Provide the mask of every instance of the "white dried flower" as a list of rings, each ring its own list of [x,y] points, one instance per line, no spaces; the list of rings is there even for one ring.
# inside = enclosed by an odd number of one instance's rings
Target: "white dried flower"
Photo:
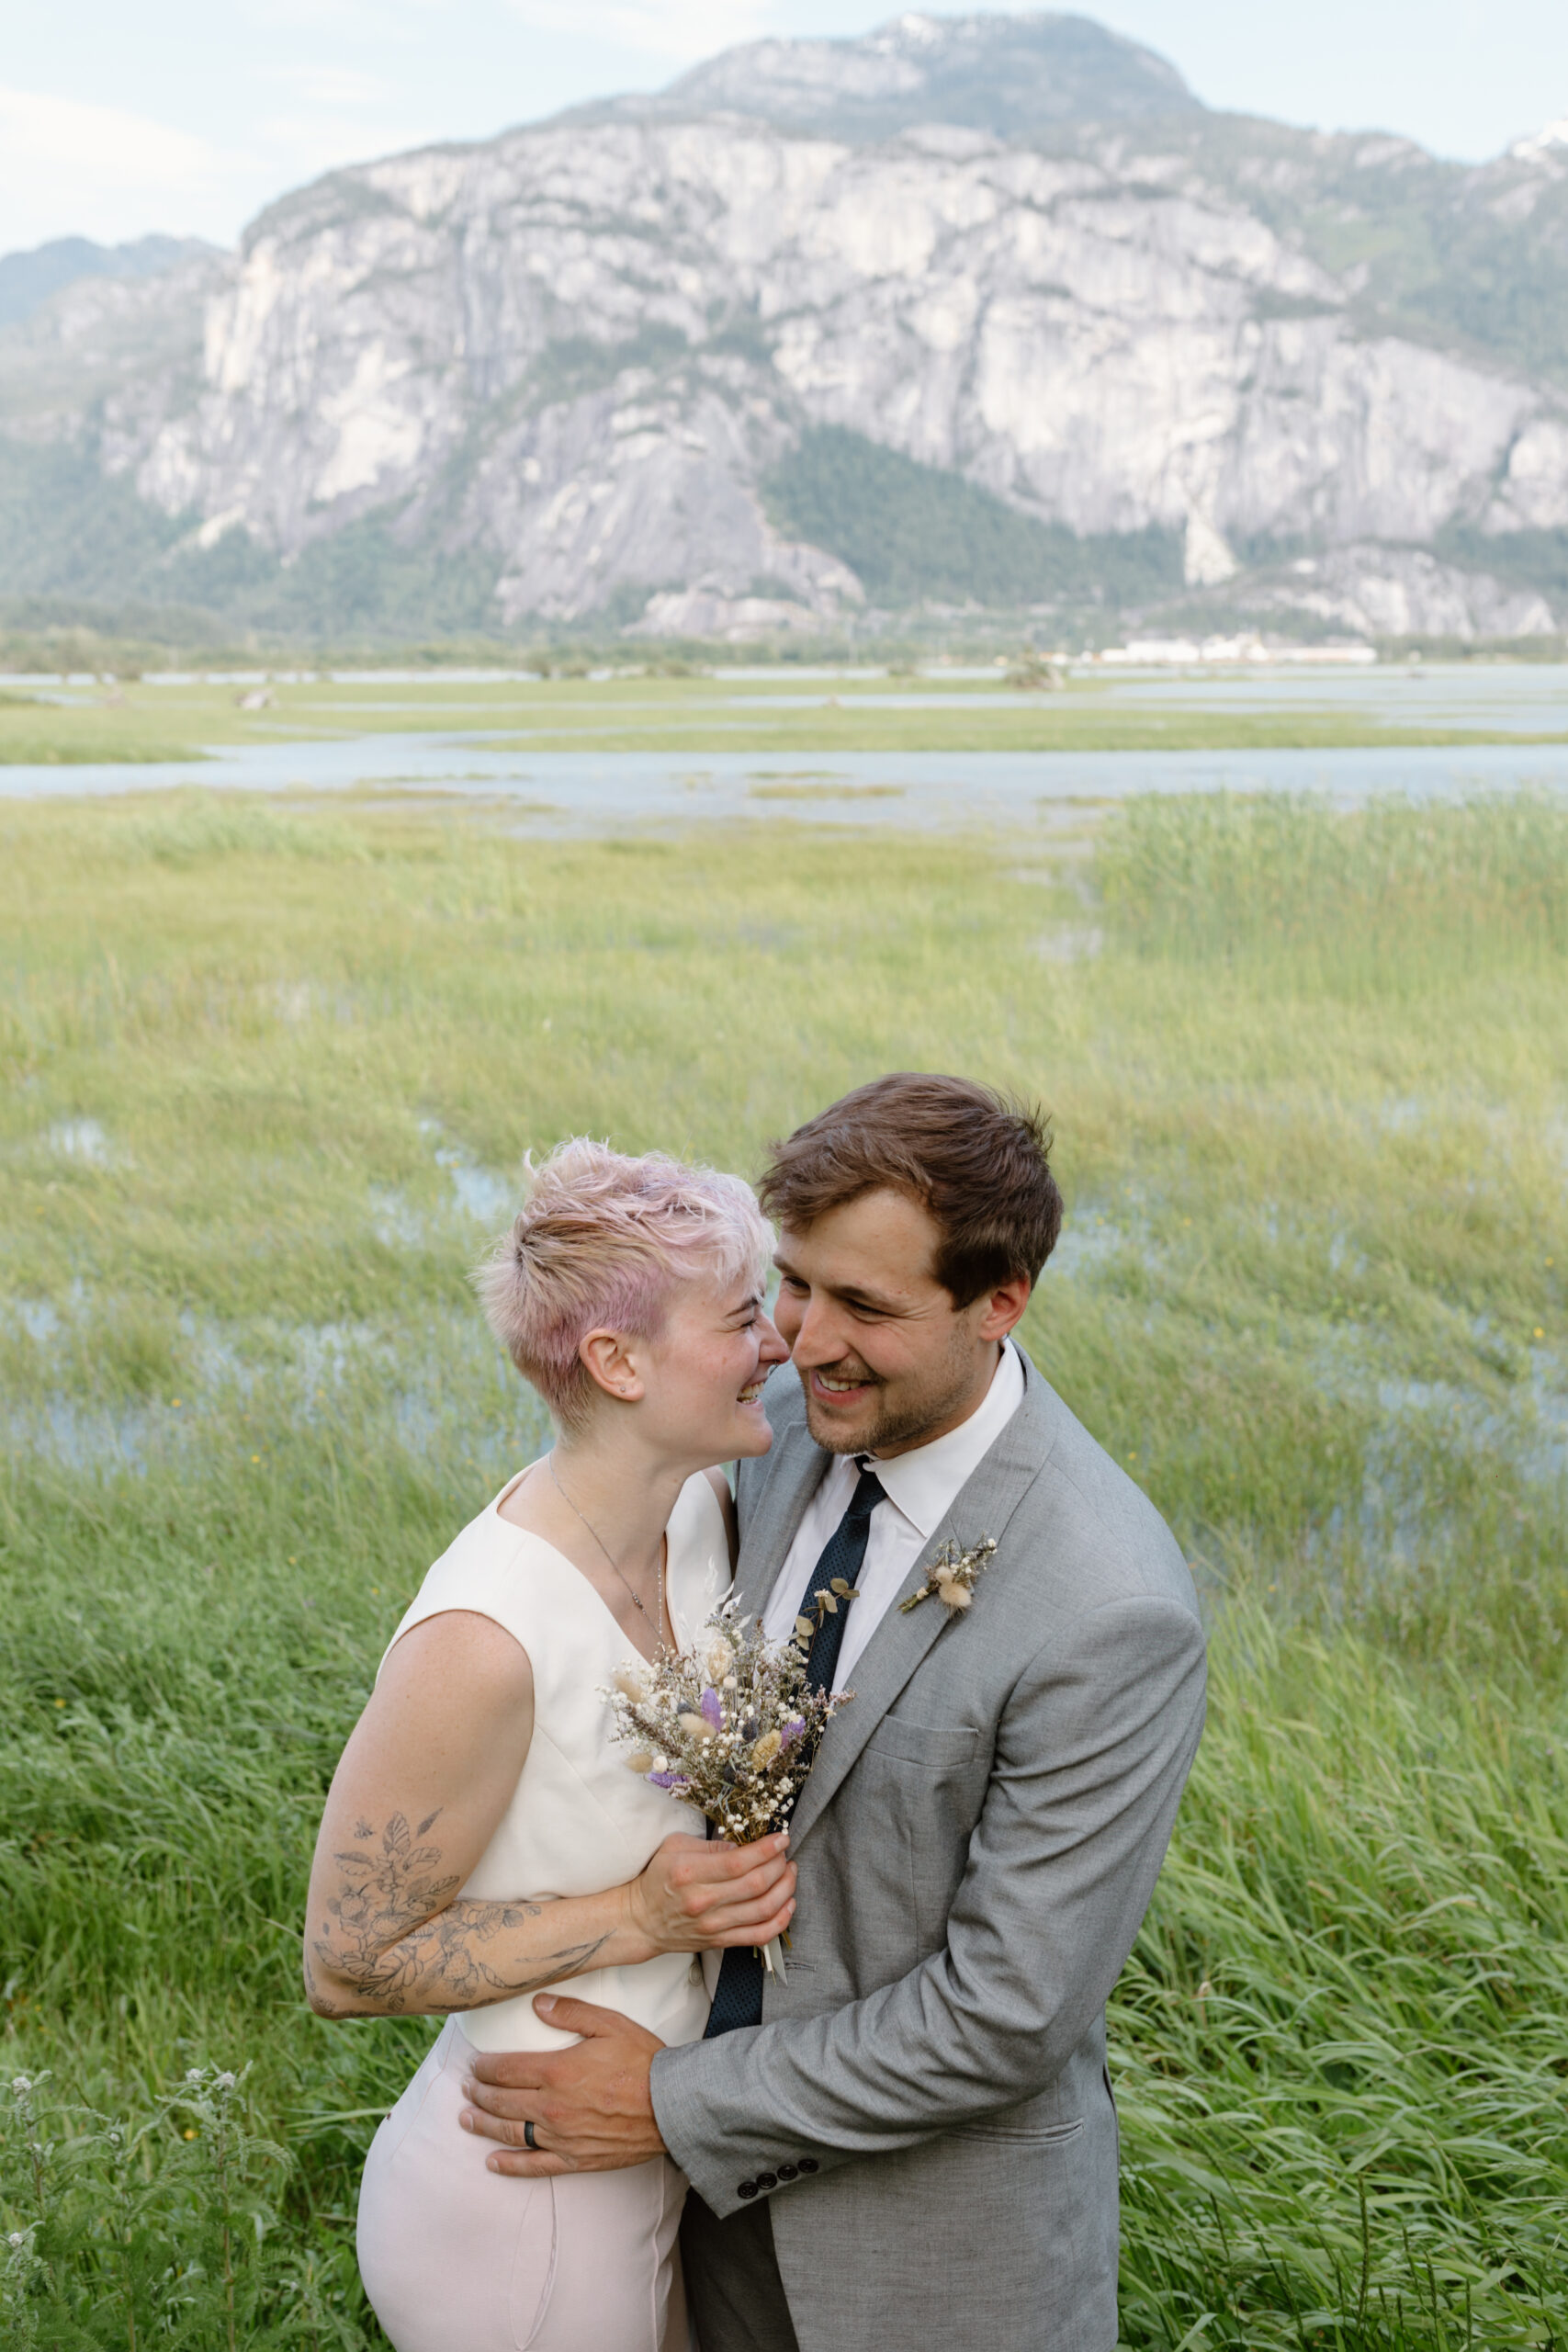
[[[646,1668],[635,1700],[618,1680],[607,1690],[615,1737],[632,1751],[627,1760],[652,1786],[699,1810],[727,1839],[743,1842],[785,1825],[829,1718],[852,1694],[814,1691],[807,1679],[805,1652],[799,1642],[769,1643],[758,1621],[740,1621],[731,1600],[698,1634],[690,1651],[662,1653]]]
[[[899,1604],[901,1613],[908,1613],[931,1596],[939,1597],[952,1614],[964,1611],[972,1605],[976,1582],[997,1550],[996,1541],[987,1536],[963,1551],[951,1538],[927,1569],[925,1580],[919,1589]]]

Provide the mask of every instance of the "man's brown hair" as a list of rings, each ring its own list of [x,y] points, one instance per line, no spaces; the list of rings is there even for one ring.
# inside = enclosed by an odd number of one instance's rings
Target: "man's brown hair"
[[[772,1158],[757,1189],[765,1212],[782,1225],[802,1231],[825,1214],[878,1189],[895,1189],[919,1201],[940,1228],[933,1272],[961,1309],[1020,1272],[1036,1280],[1060,1233],[1064,1204],[1049,1166],[1050,1136],[1042,1112],[963,1078],[896,1072],[854,1090],[772,1148]]]

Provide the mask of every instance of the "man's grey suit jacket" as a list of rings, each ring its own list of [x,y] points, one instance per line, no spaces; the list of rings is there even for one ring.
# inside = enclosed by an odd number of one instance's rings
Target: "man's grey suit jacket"
[[[1025,1397],[908,1577],[905,1598],[945,1539],[998,1541],[968,1612],[952,1615],[935,1596],[906,1613],[892,1605],[854,1668],[854,1699],[831,1722],[795,1811],[791,1847],[800,1877],[785,1984],[768,1979],[761,2026],[660,2052],[653,2064],[653,2103],[667,2146],[717,2216],[768,2197],[779,2270],[801,2352],[945,2351],[1110,2352],[1117,2339],[1118,2136],[1105,2055],[1104,2007],[1148,1905],[1202,1724],[1206,1663],[1196,1598],[1179,1547],[1146,1498],[1100,1448],[1025,1358]],[[740,1469],[739,1596],[746,1613],[760,1612],[829,1458],[809,1437],[798,1377],[784,1366],[765,1391],[774,1447]]]

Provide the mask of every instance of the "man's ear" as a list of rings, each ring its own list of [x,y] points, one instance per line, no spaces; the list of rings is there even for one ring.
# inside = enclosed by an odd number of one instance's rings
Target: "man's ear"
[[[985,1310],[976,1328],[976,1336],[986,1341],[998,1340],[1006,1337],[1021,1318],[1032,1295],[1032,1283],[1027,1276],[1020,1274],[1011,1277],[993,1290],[984,1303]]]
[[[636,1402],[645,1394],[644,1379],[632,1355],[630,1344],[624,1334],[603,1329],[589,1332],[580,1343],[579,1357],[595,1385],[609,1397],[621,1402]]]

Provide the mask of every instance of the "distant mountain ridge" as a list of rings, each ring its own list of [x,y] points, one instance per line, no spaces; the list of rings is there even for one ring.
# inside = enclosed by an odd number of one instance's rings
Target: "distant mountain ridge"
[[[544,626],[660,633],[854,629],[911,609],[990,607],[1068,634],[1110,613],[1392,635],[1532,636],[1568,622],[1568,153],[1550,132],[1477,169],[1440,162],[1402,139],[1319,134],[1204,109],[1164,61],[1078,17],[904,17],[859,40],[747,44],[665,91],[328,175],[266,209],[232,257],[189,252],[155,277],[81,277],[0,332],[0,594],[184,603],[254,627],[400,634]]]
[[[182,262],[218,251],[203,241],[154,234],[115,246],[105,246],[84,237],[73,236],[51,241],[36,248],[0,254],[0,327],[23,322],[64,288],[83,278],[141,278],[160,276]]]

